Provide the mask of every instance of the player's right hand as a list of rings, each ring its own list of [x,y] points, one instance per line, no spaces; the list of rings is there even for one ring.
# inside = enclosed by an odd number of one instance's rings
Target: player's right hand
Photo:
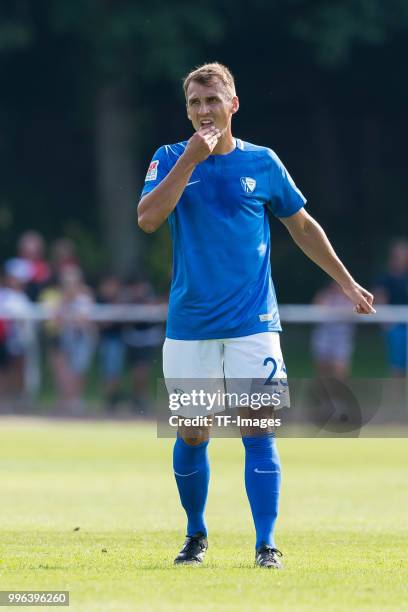
[[[213,126],[210,127],[204,127],[195,132],[188,142],[183,156],[190,162],[197,164],[207,159],[214,149],[221,135],[221,130]]]

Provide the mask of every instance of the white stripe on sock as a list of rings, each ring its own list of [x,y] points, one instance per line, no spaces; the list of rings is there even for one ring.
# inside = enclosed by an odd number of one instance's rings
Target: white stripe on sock
[[[260,473],[264,474],[269,473],[267,474],[278,473],[280,472],[276,470],[271,471],[267,470],[261,470],[257,468],[254,468],[254,472],[256,473]]]

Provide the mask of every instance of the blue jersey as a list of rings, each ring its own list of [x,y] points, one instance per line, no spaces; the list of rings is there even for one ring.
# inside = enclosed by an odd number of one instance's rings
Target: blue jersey
[[[270,235],[267,210],[279,217],[289,217],[303,207],[306,201],[275,153],[270,149],[237,140],[237,147],[226,155],[212,155],[196,166],[174,210],[168,218],[173,244],[173,272],[166,334],[168,338],[184,340],[218,339],[244,336],[267,331],[281,331],[278,309],[270,269]],[[185,149],[187,141],[158,148],[149,167],[142,195],[151,192],[171,170]]]

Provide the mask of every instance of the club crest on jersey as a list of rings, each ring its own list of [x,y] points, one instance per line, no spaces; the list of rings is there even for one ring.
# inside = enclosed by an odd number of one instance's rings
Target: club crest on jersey
[[[152,181],[157,179],[157,174],[158,170],[159,160],[154,160],[150,163],[146,176],[145,181]]]
[[[256,186],[256,180],[250,177],[241,177],[240,179],[242,188],[246,193],[250,193],[253,192]]]

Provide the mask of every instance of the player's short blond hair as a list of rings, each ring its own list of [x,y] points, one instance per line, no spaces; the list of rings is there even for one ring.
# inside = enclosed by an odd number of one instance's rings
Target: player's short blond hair
[[[187,98],[187,92],[189,84],[194,81],[207,86],[211,84],[215,80],[219,80],[224,86],[228,94],[232,99],[236,94],[234,78],[230,70],[225,66],[217,62],[212,63],[207,63],[194,69],[184,78],[183,87],[186,98]]]

